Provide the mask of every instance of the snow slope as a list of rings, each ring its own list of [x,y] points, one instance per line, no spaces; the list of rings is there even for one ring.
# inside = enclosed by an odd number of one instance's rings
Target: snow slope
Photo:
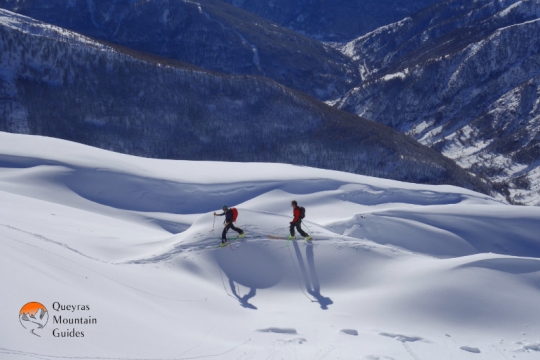
[[[159,160],[132,157],[51,138],[0,133],[0,325],[0,359],[205,359],[537,359],[540,354],[540,239],[540,208],[507,206],[484,195],[452,186],[418,185],[318,169],[281,164],[203,162]],[[239,225],[249,236],[225,248],[217,248],[222,219],[211,216],[223,204],[239,207]],[[308,209],[305,223],[316,240],[308,244],[302,239],[291,242],[268,237],[286,235],[293,198]],[[18,324],[18,311],[29,301],[39,301],[49,309],[49,322],[37,338]],[[98,324],[54,324],[54,316],[96,318]],[[84,337],[53,337],[53,329],[83,331]],[[55,310],[65,305],[86,305],[88,310]]]

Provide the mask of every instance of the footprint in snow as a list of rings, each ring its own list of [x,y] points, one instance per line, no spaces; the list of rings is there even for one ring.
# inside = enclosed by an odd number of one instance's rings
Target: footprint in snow
[[[307,339],[299,337],[294,337],[296,338],[288,339],[289,340],[280,339],[277,341],[281,341],[285,343],[304,344],[302,343],[307,342]]]
[[[533,351],[537,351],[540,352],[540,343],[529,343],[522,346],[523,350],[527,351],[529,350]]]
[[[410,336],[399,334],[395,334],[383,332],[382,332],[378,334],[384,336],[388,337],[393,338],[403,343],[408,342],[415,342],[420,341],[427,342],[427,340],[421,337],[417,336]]]
[[[289,334],[297,334],[297,333],[296,329],[292,328],[285,328],[271,327],[269,328],[255,330],[259,332],[270,333]]]
[[[480,353],[481,351],[477,348],[466,346],[461,346],[460,349],[471,353]]]
[[[340,332],[341,333],[354,336],[358,336],[358,331],[353,329],[341,329]]]

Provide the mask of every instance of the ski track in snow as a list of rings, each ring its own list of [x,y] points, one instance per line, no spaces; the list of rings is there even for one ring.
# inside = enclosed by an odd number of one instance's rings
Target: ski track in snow
[[[44,236],[39,234],[35,234],[27,231],[16,228],[16,227],[0,223],[0,226],[16,231],[24,233],[30,235],[35,238],[48,242],[52,243],[59,246],[63,247],[80,255],[87,258],[97,261],[102,261],[98,259],[87,255],[71,247],[66,244],[50,239]]]
[[[540,299],[540,209],[509,206],[481,194],[449,186],[418,185],[290,165],[168,161],[134,158],[55,139],[0,133],[0,282],[5,290],[0,302],[0,320],[6,330],[0,342],[0,357],[7,359],[237,359],[315,359],[354,358],[369,360],[426,359],[464,359],[487,356],[493,359],[534,359],[540,350],[540,316],[536,310]],[[30,301],[41,301],[56,316],[51,303],[89,304],[98,326],[75,326],[85,331],[85,339],[55,339],[51,333],[56,325],[50,319],[37,344],[11,313]],[[212,215],[224,202],[239,209],[237,225],[248,235],[219,249],[223,219]],[[293,198],[307,209],[303,227],[315,240],[287,240]],[[238,235],[231,229],[227,237],[234,238]]]

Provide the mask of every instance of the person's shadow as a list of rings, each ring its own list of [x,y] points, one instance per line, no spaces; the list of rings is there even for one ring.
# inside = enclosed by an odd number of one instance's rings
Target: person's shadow
[[[231,295],[227,287],[226,281],[222,276],[223,285],[227,295],[239,301],[241,306],[248,309],[257,310],[257,307],[250,303],[256,295],[257,289],[268,289],[277,285],[285,275],[285,271],[281,265],[277,254],[269,253],[265,245],[258,243],[251,243],[247,242],[239,247],[235,247],[233,252],[227,249],[223,250],[218,250],[211,253],[217,262],[220,272],[226,276],[232,293]],[[250,291],[241,297],[238,285]]]
[[[315,266],[314,257],[313,243],[308,242],[306,249],[306,256],[309,269],[309,275],[304,263],[303,258],[298,245],[296,241],[293,241],[293,243],[296,255],[304,280],[306,288],[308,293],[316,299],[314,302],[318,302],[322,310],[327,310],[329,305],[333,304],[333,301],[328,297],[324,297],[320,292],[320,285],[317,273]]]
[[[249,293],[241,297],[238,294],[233,280],[229,278],[229,283],[232,293],[239,301],[241,306],[245,308],[254,309],[252,310],[257,310],[257,307],[249,303],[249,300],[255,296],[256,294],[256,288],[252,287],[250,289]]]

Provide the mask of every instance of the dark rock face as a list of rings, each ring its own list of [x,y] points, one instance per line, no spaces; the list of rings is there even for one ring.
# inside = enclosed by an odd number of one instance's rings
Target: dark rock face
[[[264,76],[323,100],[336,98],[346,93],[360,79],[357,70],[340,52],[307,37],[279,26],[258,16],[218,0],[182,1],[178,0],[144,1],[118,0],[95,0],[67,2],[63,0],[0,0],[0,7],[95,38],[161,56],[185,62],[211,70],[231,74],[247,74]]]
[[[438,184],[445,183],[490,192],[490,187],[477,178],[470,176],[453,162],[410,138],[387,127],[332,108],[308,96],[267,79],[251,76],[222,75],[168,60],[104,44],[65,30],[2,10],[0,16],[0,130],[57,137],[134,155],[175,159],[286,162],[409,181]]]
[[[362,73],[363,83],[348,93],[336,106],[340,108],[393,127],[414,137],[424,144],[432,147],[478,174],[484,174],[505,188],[510,199],[527,204],[540,204],[539,134],[540,96],[540,0],[474,1],[452,0],[442,2],[400,22],[381,28],[343,46],[342,51],[353,59]]]
[[[270,1],[252,0],[223,0],[236,6],[257,14],[281,25],[320,40],[339,42],[348,41],[374,30],[380,27],[400,20],[438,1],[438,0],[325,0],[274,0]]]

